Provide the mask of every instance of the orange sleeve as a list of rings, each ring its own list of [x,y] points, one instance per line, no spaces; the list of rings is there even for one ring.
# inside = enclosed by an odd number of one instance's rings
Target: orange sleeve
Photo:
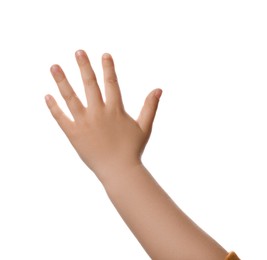
[[[226,260],[240,260],[238,257],[234,252],[230,252],[225,259]]]

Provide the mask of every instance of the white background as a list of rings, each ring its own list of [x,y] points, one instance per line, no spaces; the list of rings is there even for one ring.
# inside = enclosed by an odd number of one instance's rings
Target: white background
[[[143,1],[101,0],[51,1],[4,1],[0,2],[0,156],[0,260],[30,259],[150,259],[120,218],[97,179],[82,162],[50,114],[43,97],[49,93],[53,95],[67,114],[69,114],[49,71],[51,65],[57,63],[61,65],[80,98],[85,101],[84,92],[74,54],[77,49],[86,49],[98,77],[99,83],[103,89],[101,54],[108,52],[113,54],[126,109],[136,119],[147,93],[154,88],[162,88],[163,92],[152,135],[143,157],[143,162],[160,184],[189,216],[228,250],[235,250],[242,259],[267,259],[266,244],[267,222],[266,206],[267,140],[267,90],[267,50],[267,8],[266,1],[239,1],[235,0],[215,1]]]

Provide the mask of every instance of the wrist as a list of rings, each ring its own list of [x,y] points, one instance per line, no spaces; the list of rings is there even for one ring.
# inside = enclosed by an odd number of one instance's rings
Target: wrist
[[[107,167],[103,167],[102,170],[97,173],[96,174],[98,178],[106,190],[108,187],[120,185],[122,183],[130,179],[139,172],[140,172],[140,170],[145,168],[141,160],[131,161],[132,162],[128,161],[122,160],[121,161],[112,163],[112,164],[107,165]]]

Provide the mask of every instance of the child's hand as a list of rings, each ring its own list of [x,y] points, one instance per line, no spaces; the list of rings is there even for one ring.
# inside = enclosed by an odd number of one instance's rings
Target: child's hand
[[[103,54],[102,61],[104,75],[106,102],[104,103],[102,97],[95,75],[88,58],[85,52],[81,50],[76,52],[76,59],[80,69],[81,75],[84,85],[88,106],[84,107],[67,80],[63,71],[58,65],[51,66],[51,72],[57,84],[61,94],[65,100],[70,111],[75,121],[70,120],[63,112],[57,104],[54,98],[50,95],[46,95],[46,103],[53,116],[68,138],[85,164],[93,171],[102,182],[108,173],[112,171],[117,171],[141,164],[141,156],[150,135],[160,96],[162,92],[159,88],[154,90],[147,96],[139,117],[137,121],[133,120],[124,109],[123,104],[112,57],[108,54]]]
[[[81,158],[85,163],[96,175],[102,183],[110,199],[128,226],[152,259],[225,259],[227,251],[202,230],[177,206],[157,183],[153,177],[142,164],[141,156],[150,135],[160,96],[162,92],[159,88],[151,92],[147,97],[137,122],[125,112],[112,58],[109,54],[104,54],[102,60],[104,75],[106,100],[104,104],[96,78],[85,51],[77,51],[76,57],[84,84],[88,106],[84,107],[68,82],[61,68],[57,65],[51,66],[51,72],[68,107],[75,121],[71,121],[61,110],[52,96],[46,95],[46,102],[53,116],[67,136]]]

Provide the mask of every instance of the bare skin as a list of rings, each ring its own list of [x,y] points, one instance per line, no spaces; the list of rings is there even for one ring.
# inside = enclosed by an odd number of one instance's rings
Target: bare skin
[[[155,89],[147,97],[138,119],[135,120],[127,114],[124,108],[113,60],[110,54],[104,54],[102,60],[105,88],[106,103],[104,102],[97,81],[96,77],[86,53],[80,49],[76,54],[76,58],[84,85],[87,102],[87,108],[83,105],[68,82],[62,69],[57,65],[51,66],[51,72],[56,82],[60,92],[73,116],[74,121],[70,120],[60,108],[54,98],[50,95],[46,95],[46,103],[53,116],[83,161],[96,175],[104,187],[109,197],[123,219],[151,258],[163,260],[182,259],[191,260],[222,260],[226,258],[227,251],[192,221],[173,201],[159,185],[142,163],[141,157],[150,136],[160,97],[162,93],[162,89]]]

